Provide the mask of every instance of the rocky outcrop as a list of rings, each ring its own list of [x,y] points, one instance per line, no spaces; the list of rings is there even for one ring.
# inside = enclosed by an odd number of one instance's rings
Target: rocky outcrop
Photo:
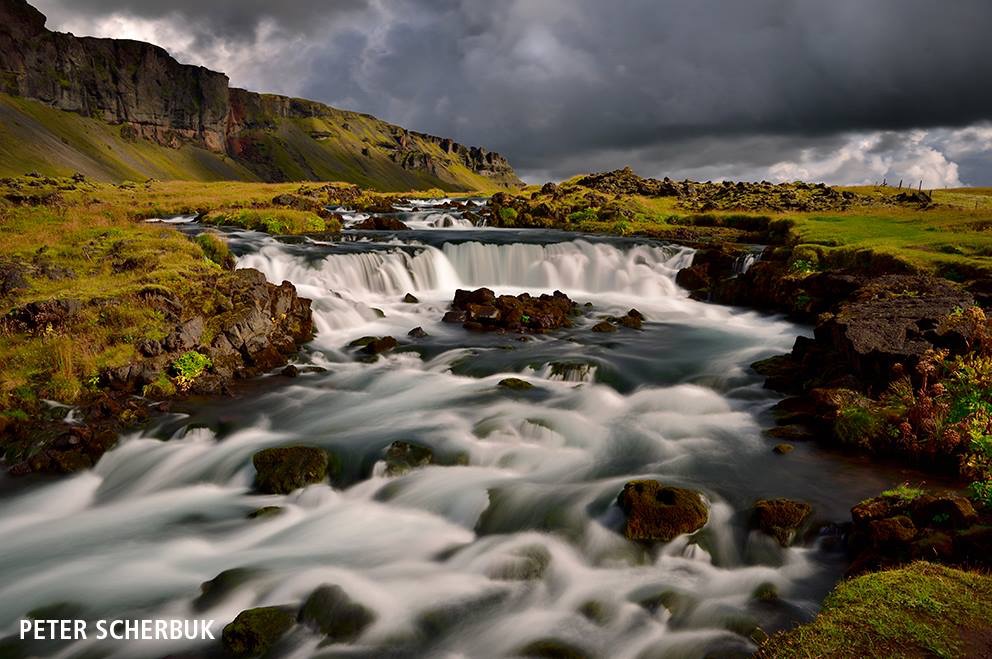
[[[782,211],[809,212],[846,209],[852,207],[884,204],[909,205],[917,207],[927,207],[932,203],[929,194],[921,191],[909,191],[881,200],[849,191],[842,191],[824,184],[798,182],[774,184],[764,181],[759,183],[722,181],[718,183],[688,181],[673,181],[666,177],[662,180],[638,177],[629,166],[619,170],[588,175],[578,180],[577,184],[599,192],[615,195],[639,195],[651,197],[675,197],[680,208],[697,212],[722,211]]]
[[[58,411],[11,423],[3,429],[3,446],[11,474],[20,475],[35,472],[66,473],[90,467],[110,448],[123,428],[148,416],[151,402],[196,394],[229,394],[236,383],[282,365],[314,333],[309,300],[299,297],[291,283],[270,284],[259,270],[243,269],[216,275],[211,284],[217,311],[212,315],[202,315],[202,311],[187,310],[167,289],[151,286],[139,295],[140,303],[156,309],[172,324],[172,329],[162,340],[146,339],[136,342],[134,360],[124,365],[106,369],[98,376],[104,393],[79,401],[77,414],[81,422],[67,426]],[[84,306],[73,299],[30,303],[13,309],[0,319],[0,330],[39,334],[51,328],[68,327]],[[99,300],[88,304],[106,304]]]
[[[508,295],[497,296],[491,289],[481,288],[474,291],[457,289],[450,310],[443,317],[444,322],[460,323],[467,329],[477,331],[511,331],[541,333],[571,325],[571,317],[577,314],[577,305],[562,292],[556,290],[553,295],[542,294],[537,298],[525,293],[516,296]]]
[[[287,120],[320,118],[337,129],[308,136],[315,141],[336,140],[341,132],[349,132],[351,141],[361,142],[363,135],[372,134],[358,125],[372,123],[375,131],[388,137],[375,145],[397,168],[427,174],[442,182],[456,183],[460,178],[453,168],[466,168],[483,179],[510,186],[522,184],[503,156],[478,147],[468,147],[445,138],[405,130],[368,116],[339,110],[314,101],[230,88],[227,75],[201,67],[181,64],[160,47],[139,41],[82,37],[47,30],[45,17],[23,0],[0,0],[0,92],[35,100],[60,110],[72,112],[120,126],[121,137],[130,141],[142,139],[175,149],[187,143],[233,158],[268,180],[319,178],[319,168],[297,149],[289,149],[284,155],[294,162],[289,166],[273,150],[285,150],[284,144],[274,144],[269,137]],[[359,161],[363,155],[356,153],[349,156]]]
[[[292,612],[288,607],[268,606],[243,611],[223,629],[222,644],[228,656],[243,658],[262,656],[292,628],[295,622]]]
[[[851,574],[882,568],[889,568],[916,560],[926,560],[952,564],[988,564],[992,558],[988,551],[992,544],[992,520],[979,514],[967,498],[953,493],[932,493],[903,486],[862,502],[852,508],[852,527],[849,539],[849,548],[852,555]]]

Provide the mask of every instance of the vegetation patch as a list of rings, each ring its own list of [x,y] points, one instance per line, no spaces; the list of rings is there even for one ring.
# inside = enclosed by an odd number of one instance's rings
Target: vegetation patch
[[[900,569],[869,574],[843,582],[827,597],[821,612],[814,622],[774,636],[758,652],[758,657],[807,657],[926,656],[949,657],[971,656],[986,648],[992,636],[988,621],[992,615],[992,577],[921,562]]]
[[[236,209],[225,209],[208,212],[200,220],[207,224],[239,226],[246,229],[274,234],[288,234],[321,233],[328,231],[340,231],[340,226],[335,219],[327,221],[312,212],[282,208],[240,208]]]

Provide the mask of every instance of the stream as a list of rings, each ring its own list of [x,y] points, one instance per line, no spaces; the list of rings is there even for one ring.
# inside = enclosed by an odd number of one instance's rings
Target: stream
[[[749,637],[757,625],[768,633],[812,617],[847,565],[830,522],[845,522],[853,504],[903,479],[899,473],[803,443],[787,456],[777,456],[761,430],[773,424],[768,409],[780,399],[748,365],[788,349],[808,328],[756,312],[693,301],[673,282],[678,269],[691,263],[692,249],[647,240],[580,235],[554,231],[479,228],[438,201],[413,204],[398,213],[414,230],[402,232],[347,231],[337,243],[224,229],[241,267],[258,268],[274,283],[289,280],[312,302],[317,334],[294,361],[302,373],[292,380],[272,373],[239,399],[205,402],[160,418],[149,429],[127,436],[90,471],[10,491],[0,499],[0,637],[16,637],[18,620],[31,612],[57,618],[214,618],[218,631],[245,608],[300,603],[320,584],[335,584],[376,615],[374,623],[351,645],[322,645],[319,637],[298,627],[279,647],[278,657],[495,657],[558,647],[597,657],[747,656],[756,648]],[[589,310],[570,328],[522,341],[515,335],[473,333],[440,321],[456,289],[482,286],[504,293],[563,291]],[[616,499],[625,482],[641,477],[703,491],[711,515],[698,533],[648,548],[625,540]],[[323,446],[341,460],[341,485],[314,485],[286,496],[253,494],[252,455],[262,448],[295,444]],[[220,646],[190,641],[102,641],[37,642],[28,654],[69,658],[196,656]],[[753,501],[763,497],[794,497],[814,505],[814,528],[788,550],[748,526]],[[430,447],[446,466],[433,465],[388,478],[382,462],[386,447],[398,439]],[[374,361],[365,361],[347,344],[367,335],[397,337],[401,348]],[[623,315],[634,307],[646,317],[643,329],[594,334],[590,328],[605,315]],[[223,596],[199,600],[200,584],[231,568],[244,568]],[[529,391],[509,391],[496,385],[511,376],[536,385]],[[249,520],[246,515],[264,506],[282,506],[281,514]],[[756,598],[759,588],[778,597]],[[428,336],[408,337],[417,326]]]

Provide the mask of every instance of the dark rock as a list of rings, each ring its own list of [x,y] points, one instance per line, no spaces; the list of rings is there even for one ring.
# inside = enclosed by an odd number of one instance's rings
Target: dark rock
[[[668,542],[680,535],[697,531],[704,526],[708,519],[708,510],[699,492],[692,490],[664,485],[654,480],[629,481],[618,496],[618,502],[627,517],[624,527],[624,535],[631,540]]]
[[[291,378],[296,378],[300,374],[300,370],[297,366],[293,364],[289,364],[280,371],[280,375]]]
[[[397,340],[393,337],[389,336],[373,338],[362,347],[361,352],[370,355],[378,355],[392,351],[399,345]]]
[[[773,452],[777,454],[782,455],[789,453],[794,450],[793,445],[786,443],[780,443],[773,448]]]
[[[429,336],[429,335],[423,328],[418,326],[419,327],[414,328],[407,333],[407,336],[414,338],[425,338]]]
[[[251,609],[242,612],[223,629],[222,640],[225,649],[229,655],[240,658],[262,656],[295,624],[293,613],[286,607],[270,606]]]
[[[351,599],[339,585],[322,585],[313,592],[304,603],[298,615],[299,622],[323,634],[332,642],[349,643],[357,639],[367,627],[375,621],[376,617],[374,612]]]
[[[403,441],[395,441],[387,448],[385,453],[386,475],[391,477],[400,476],[414,469],[434,463],[434,455],[432,449],[417,444]]]
[[[170,352],[181,352],[189,350],[198,346],[205,327],[205,323],[203,317],[197,316],[181,324],[165,339],[164,344],[165,349]]]
[[[154,357],[160,355],[164,351],[160,342],[152,339],[146,339],[141,341],[137,345],[137,349],[143,356],[150,357]]]
[[[592,326],[591,331],[599,333],[611,333],[617,331],[617,327],[613,324],[606,320],[604,320]]]
[[[534,388],[534,385],[524,380],[517,378],[506,378],[499,381],[498,386],[502,388],[518,391],[526,391]]]
[[[577,305],[562,292],[556,290],[553,295],[542,294],[537,298],[525,293],[516,296],[504,295],[498,297],[489,289],[481,288],[474,291],[456,290],[451,310],[442,318],[446,322],[462,322],[465,328],[477,331],[515,331],[544,332],[571,325],[571,317],[576,313]]]
[[[65,329],[78,315],[84,307],[80,301],[72,299],[54,299],[40,302],[32,302],[8,312],[3,319],[3,324],[14,331],[29,333],[45,331],[49,328],[56,330]]]
[[[628,314],[617,319],[617,321],[620,325],[629,329],[641,329],[644,318],[638,311],[632,309]]]
[[[419,299],[411,293],[407,293],[403,298],[403,302],[413,304],[419,303]]]
[[[878,390],[887,387],[893,376],[893,367],[898,363],[911,371],[924,354],[935,347],[943,347],[954,339],[940,335],[939,328],[942,320],[956,309],[968,308],[974,304],[973,296],[949,281],[920,276],[887,275],[877,278],[863,287],[831,317],[818,325],[815,331],[817,340],[831,347],[853,372]]]
[[[287,494],[306,485],[324,482],[327,478],[329,461],[327,453],[318,447],[291,446],[264,449],[254,454],[253,461],[256,471],[255,486],[260,492],[274,494]]]
[[[280,506],[264,506],[249,513],[246,517],[249,519],[264,519],[278,516],[284,512],[284,508]]]
[[[546,659],[592,659],[594,655],[580,647],[568,641],[556,638],[542,638],[528,643],[515,652],[515,656]]]
[[[755,503],[752,523],[754,527],[775,538],[781,546],[786,547],[790,545],[797,531],[813,510],[808,503],[779,498],[759,500]]]
[[[26,278],[27,270],[24,266],[14,262],[4,261],[0,261],[0,297],[5,297],[13,294],[18,291],[23,290],[28,288],[28,282]]]
[[[356,230],[396,231],[410,230],[408,226],[396,218],[378,215],[375,215],[352,225],[350,228]],[[393,210],[390,204],[389,208],[386,212]]]
[[[252,568],[233,568],[222,572],[212,579],[201,584],[200,589],[201,593],[193,602],[193,608],[197,611],[205,611],[217,605],[225,599],[240,586],[248,582],[253,577],[260,573],[260,570]]]
[[[515,549],[507,559],[493,566],[488,570],[487,574],[491,579],[509,581],[528,581],[542,579],[552,559],[551,555],[547,548],[542,545],[531,545]]]
[[[676,283],[683,288],[690,291],[704,290],[708,290],[712,283],[709,274],[709,266],[704,264],[694,264],[688,267],[682,268],[676,275]]]

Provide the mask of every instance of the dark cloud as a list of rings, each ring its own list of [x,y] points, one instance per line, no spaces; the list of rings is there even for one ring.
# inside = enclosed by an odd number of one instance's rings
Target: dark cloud
[[[759,172],[781,162],[836,157],[835,151],[868,133],[875,135],[863,158],[896,162],[902,153],[930,154],[912,144],[911,128],[960,127],[992,119],[992,73],[991,4],[986,0],[935,3],[930,0],[761,0],[627,1],[561,0],[490,2],[483,0],[349,0],[334,2],[237,0],[141,2],[118,0],[43,0],[38,4],[55,22],[94,25],[110,14],[140,18],[196,36],[181,54],[202,64],[227,65],[233,80],[368,112],[404,125],[500,150],[520,169],[551,178],[632,161],[651,174],[681,171]],[[987,176],[988,152],[967,152],[968,170]]]

